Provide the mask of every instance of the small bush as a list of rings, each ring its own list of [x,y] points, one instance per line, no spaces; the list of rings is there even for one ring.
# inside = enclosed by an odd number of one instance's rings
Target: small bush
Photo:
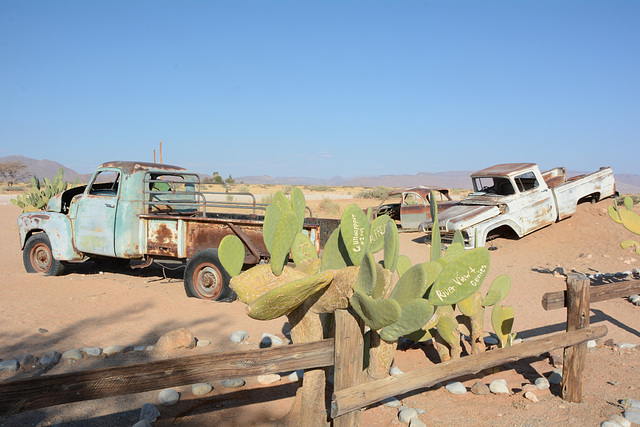
[[[332,191],[333,189],[334,188],[324,185],[308,185],[304,187],[307,190],[312,191],[323,192]]]
[[[330,215],[339,216],[340,212],[340,208],[338,204],[329,198],[325,197],[320,201],[319,206],[319,210],[323,212],[325,212]]]
[[[282,190],[285,195],[290,195],[295,186],[292,185],[287,185],[283,187],[283,190]]]
[[[630,197],[633,202],[633,206],[640,203],[640,195],[636,194],[633,195],[626,195],[628,196],[622,195],[620,196],[615,199],[615,203],[618,205],[623,205],[625,197]]]
[[[373,188],[366,188],[362,190],[357,194],[356,198],[375,199],[380,199],[380,200],[384,199],[391,190],[391,188],[382,186],[378,186]]]
[[[243,185],[239,185],[236,191],[242,193],[249,193],[250,191],[249,187],[247,185],[241,184]]]
[[[260,200],[260,203],[263,204],[267,204],[267,205],[272,203],[274,198],[273,194],[266,194],[268,195],[263,195]]]
[[[234,196],[230,194],[227,194],[226,196],[226,200],[229,202],[233,202],[234,200]]]

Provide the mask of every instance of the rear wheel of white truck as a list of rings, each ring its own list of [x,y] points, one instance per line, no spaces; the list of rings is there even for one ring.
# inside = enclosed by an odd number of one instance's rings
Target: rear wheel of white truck
[[[219,261],[217,249],[205,249],[195,254],[187,263],[184,278],[184,285],[187,296],[214,301],[233,301],[235,298],[235,293],[229,288],[230,277]]]
[[[28,273],[42,273],[48,276],[56,276],[61,275],[64,271],[65,263],[57,260],[53,256],[50,241],[46,233],[38,233],[29,237],[23,250],[23,263],[25,268]]]

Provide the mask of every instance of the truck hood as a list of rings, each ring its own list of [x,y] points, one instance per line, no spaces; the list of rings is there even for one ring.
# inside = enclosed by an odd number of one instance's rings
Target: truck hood
[[[441,230],[452,230],[463,229],[486,220],[494,217],[500,214],[500,208],[496,206],[465,205],[460,204],[450,207],[438,215],[438,221]],[[432,222],[428,221],[421,224],[420,229],[429,231],[432,227]]]

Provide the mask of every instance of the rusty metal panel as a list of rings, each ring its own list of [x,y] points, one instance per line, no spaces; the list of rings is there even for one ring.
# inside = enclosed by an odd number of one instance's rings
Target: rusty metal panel
[[[165,219],[147,220],[147,253],[154,256],[178,257],[178,242],[179,238],[178,227],[178,221]]]

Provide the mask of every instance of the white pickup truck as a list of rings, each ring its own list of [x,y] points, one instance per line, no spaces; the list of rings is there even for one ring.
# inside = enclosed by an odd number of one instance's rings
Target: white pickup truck
[[[594,202],[616,195],[614,175],[610,167],[604,167],[594,173],[567,178],[565,169],[560,167],[541,173],[537,165],[532,163],[510,163],[496,165],[472,174],[473,192],[455,206],[449,207],[439,215],[438,219],[442,242],[451,241],[456,230],[462,231],[466,248],[484,247],[487,239],[497,235],[514,234],[520,237],[570,216],[576,211],[577,204],[586,201]],[[430,235],[434,224],[429,220],[420,224],[420,230]]]

